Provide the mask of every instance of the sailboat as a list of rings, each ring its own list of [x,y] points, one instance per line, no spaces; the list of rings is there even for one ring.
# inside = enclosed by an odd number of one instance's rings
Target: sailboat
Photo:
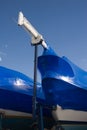
[[[77,121],[87,122],[87,105],[86,101],[87,97],[87,72],[81,69],[70,61],[70,60],[65,57],[61,57],[57,56],[57,55],[49,45],[47,45],[43,37],[31,24],[24,16],[22,12],[19,12],[18,24],[19,26],[23,26],[31,35],[32,37],[31,42],[33,46],[37,47],[37,45],[42,45],[42,46],[44,50],[43,54],[39,57],[38,58],[38,67],[40,71],[42,79],[41,86],[42,84],[42,89],[44,93],[45,97],[45,103],[49,106],[53,107],[53,109],[56,105],[56,109],[52,111],[54,119],[56,120]]]
[[[42,79],[41,83],[36,83],[37,86],[36,95],[37,102],[43,106],[44,110],[44,116],[49,117],[51,117],[51,113],[56,122],[57,121],[65,121],[72,122],[87,123],[87,101],[86,103],[87,95],[87,72],[86,72],[77,66],[66,57],[65,56],[61,57],[58,56],[50,46],[46,44],[41,34],[39,34],[23,15],[20,11],[18,22],[18,25],[23,26],[31,33],[32,37],[32,44],[35,46],[39,44],[43,45],[43,51],[42,55],[38,57],[38,68],[41,74]],[[6,115],[12,115],[24,117],[32,117],[32,102],[33,92],[34,82],[32,79],[20,72],[13,70],[0,66],[0,113]],[[50,108],[52,109],[47,109]]]
[[[59,57],[53,50],[51,47],[48,47],[48,49],[44,49],[44,51],[42,55],[38,57],[38,67],[40,71],[42,78],[42,85],[43,91],[45,95],[47,103],[52,106],[56,106],[56,109],[52,111],[54,119],[58,121],[58,120],[65,121],[72,121],[87,122],[87,100],[86,102],[87,96],[87,72],[86,72],[80,68],[70,61],[67,57],[63,56],[64,57]]]
[[[22,129],[29,130],[27,129],[32,129],[33,125],[33,115],[32,117],[33,110],[32,112],[33,106],[32,102],[33,98],[34,83],[33,79],[18,71],[1,66],[0,67],[0,129],[6,129],[4,128],[12,129],[14,128],[15,130]],[[40,104],[44,106],[46,103],[45,97],[42,89],[42,85],[38,82],[36,83],[37,87],[36,101]],[[48,106],[45,106],[43,110],[44,118],[46,126],[46,127],[50,125],[49,124],[48,122],[51,121],[52,123],[52,116],[50,111],[52,111],[46,107]],[[36,112],[37,116],[36,118],[38,118],[39,111],[38,107]]]
[[[32,104],[33,88],[33,80],[27,76],[22,73],[19,72],[11,69],[5,68],[7,67],[0,66],[0,113],[5,114],[3,115],[11,116],[9,115],[14,116],[14,115],[17,116],[24,116],[30,117],[32,116],[31,112],[32,114]],[[41,85],[40,83],[37,83],[37,98],[39,102],[43,102],[44,104],[44,100],[45,100]]]

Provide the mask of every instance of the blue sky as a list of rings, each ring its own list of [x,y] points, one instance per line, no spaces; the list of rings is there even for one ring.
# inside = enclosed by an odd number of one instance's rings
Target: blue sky
[[[63,55],[69,58],[72,62],[76,64],[80,67],[87,71],[87,0],[25,0],[19,0],[21,1],[15,0],[0,0],[0,65],[9,68],[19,71],[33,78],[33,70],[34,62],[33,64],[34,58],[34,48],[30,43],[31,39],[27,33],[20,27],[18,27],[17,23],[18,15],[19,11],[22,11],[27,19],[31,22],[38,31],[38,32],[42,34],[47,43],[52,47],[59,56],[63,56]],[[38,51],[38,55],[40,55],[42,51],[42,47],[39,46]],[[38,75],[38,80],[40,77],[38,73]]]

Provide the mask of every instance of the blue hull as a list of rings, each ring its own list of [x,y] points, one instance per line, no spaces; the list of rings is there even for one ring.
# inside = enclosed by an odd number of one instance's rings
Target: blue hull
[[[0,109],[17,111],[21,112],[30,113],[32,114],[32,105],[33,89],[33,80],[25,75],[19,72],[3,67],[0,66]],[[42,104],[42,103],[44,104],[45,103],[45,99],[44,95],[42,91],[42,88],[40,83],[37,83],[37,101]]]
[[[46,99],[47,103],[52,106],[60,105],[63,109],[70,109],[83,111],[87,111],[87,102],[86,104],[87,96],[87,72],[86,72],[75,65],[69,60],[65,57],[61,57],[57,56],[53,50],[49,47],[48,49],[45,49],[42,55],[43,56],[38,57],[38,67],[40,71],[42,78],[42,86]]]

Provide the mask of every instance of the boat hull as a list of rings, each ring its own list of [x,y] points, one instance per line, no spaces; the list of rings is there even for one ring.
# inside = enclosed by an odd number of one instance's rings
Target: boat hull
[[[61,106],[61,109],[57,108],[57,110],[53,111],[54,118],[57,120],[80,121],[85,121],[87,122],[87,101],[87,72],[81,69],[70,61],[70,60],[65,57],[61,57],[57,56],[53,50],[49,47],[48,49],[44,49],[44,51],[42,55],[38,57],[38,67],[42,77],[42,85],[43,91],[45,95],[46,100],[48,105],[53,107],[54,109],[54,106]],[[78,116],[79,115],[81,116]]]
[[[33,86],[34,84],[32,79],[21,73],[7,68],[1,66],[0,69],[0,113],[4,114],[4,115],[8,113],[9,113],[9,116],[11,112],[12,116],[16,114],[16,112],[19,113],[20,111],[20,116],[24,116],[22,115],[28,116],[32,114],[32,107],[33,91]],[[41,84],[39,83],[37,83],[37,93],[36,98],[37,102],[43,105],[45,104],[45,98],[43,93]],[[48,112],[48,110],[46,109],[44,109],[44,116],[47,116],[52,114],[47,114]]]

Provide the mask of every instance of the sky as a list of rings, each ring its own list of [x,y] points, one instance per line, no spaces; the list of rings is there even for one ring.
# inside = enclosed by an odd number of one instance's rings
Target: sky
[[[87,0],[0,0],[0,66],[3,66],[21,72],[30,77],[33,78],[34,58],[34,46],[31,46],[31,38],[29,34],[22,28],[17,25],[18,15],[19,11],[22,11],[24,15],[32,24],[38,31],[41,35],[42,34],[47,44],[49,44],[59,56],[64,56],[68,57],[71,61],[86,71],[87,71]],[[41,46],[39,46],[38,49],[38,55],[42,55],[41,54],[43,50]],[[38,80],[40,80],[40,75],[38,71]]]

